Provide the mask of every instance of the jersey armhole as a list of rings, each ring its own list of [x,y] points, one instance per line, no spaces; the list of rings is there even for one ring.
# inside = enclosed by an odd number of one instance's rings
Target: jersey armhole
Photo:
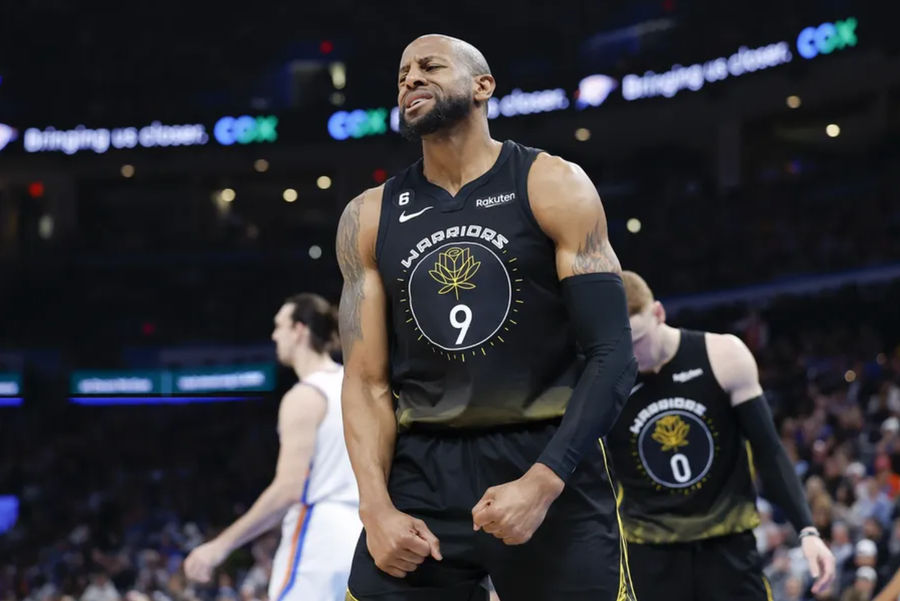
[[[687,332],[697,335],[703,350],[703,356],[705,360],[706,366],[719,393],[726,396],[728,398],[729,406],[734,407],[734,406],[731,402],[731,393],[725,390],[719,380],[712,366],[712,362],[709,353],[709,349],[707,341],[707,337],[711,332],[687,330],[682,329],[682,337],[686,331]]]
[[[519,204],[526,218],[526,220],[536,233],[540,235],[551,247],[556,247],[552,240],[543,230],[538,223],[533,213],[530,203],[530,199],[528,191],[528,178],[532,167],[537,157],[546,151],[539,149],[529,148],[524,150],[518,174],[517,186],[522,193],[523,200]]]
[[[391,222],[390,215],[391,201],[395,178],[391,177],[384,185],[382,192],[382,196],[379,217],[379,221],[376,239],[375,256],[376,265],[380,265],[380,260]]]

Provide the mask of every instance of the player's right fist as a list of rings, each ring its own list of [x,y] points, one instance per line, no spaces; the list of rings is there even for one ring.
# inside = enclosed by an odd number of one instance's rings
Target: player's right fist
[[[206,583],[210,581],[213,572],[218,565],[222,563],[228,554],[228,549],[221,544],[216,538],[206,543],[200,545],[191,551],[184,562],[184,572],[189,579],[202,583]]]
[[[414,570],[430,555],[436,560],[442,560],[439,541],[422,520],[401,512],[393,507],[387,507],[363,517],[368,550],[378,568],[394,577],[402,578]]]

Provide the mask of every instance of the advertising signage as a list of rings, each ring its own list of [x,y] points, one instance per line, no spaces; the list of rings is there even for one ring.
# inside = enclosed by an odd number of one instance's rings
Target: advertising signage
[[[154,402],[154,397],[175,397],[179,395],[243,394],[257,392],[269,392],[275,389],[276,381],[275,367],[271,364],[254,364],[167,370],[131,370],[77,371],[70,375],[70,392],[73,402],[84,404],[118,404],[108,399],[126,397],[132,401]],[[101,398],[106,402],[87,402],[95,398]],[[177,398],[182,402],[189,402],[190,398]],[[229,397],[218,400],[236,400]]]
[[[670,98],[683,91],[697,92],[709,84],[784,65],[794,61],[794,50],[806,60],[857,45],[857,19],[851,17],[844,20],[804,28],[798,35],[794,44],[787,41],[780,41],[755,47],[741,46],[733,53],[686,65],[677,63],[660,72],[649,70],[642,73],[626,73],[620,80],[605,74],[592,74],[581,79],[577,88],[571,95],[561,88],[525,92],[517,88],[507,95],[489,100],[487,116],[491,119],[565,110],[571,108],[581,110],[598,107],[620,93],[625,102],[653,98]],[[385,134],[388,130],[399,131],[399,107],[348,111],[340,111],[330,116],[327,125],[328,133],[335,141]]]
[[[26,127],[20,136],[18,130],[6,124],[0,124],[0,151],[20,137],[24,151],[29,154],[58,152],[69,155],[87,151],[102,155],[108,151],[140,148],[160,148],[205,146],[213,140],[223,146],[268,143],[277,141],[278,118],[274,116],[254,116],[245,115],[237,117],[227,116],[219,118],[211,127],[213,134],[211,139],[206,123],[166,124],[158,120],[142,126],[108,127],[89,127],[81,125],[66,129],[53,126],[37,127]]]

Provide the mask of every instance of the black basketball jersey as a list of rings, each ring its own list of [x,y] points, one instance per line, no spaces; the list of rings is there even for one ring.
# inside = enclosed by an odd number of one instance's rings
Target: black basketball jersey
[[[527,188],[527,174],[539,151],[506,140],[492,169],[463,187],[455,196],[424,178],[422,159],[385,183],[376,250],[377,265],[389,300],[390,375],[401,429],[419,422],[450,427],[486,427],[557,418],[564,413],[577,375],[575,343],[557,277],[554,243],[542,232],[530,210]]]
[[[622,517],[628,541],[640,543],[666,543],[691,541],[740,532],[754,528],[759,522],[755,506],[756,495],[746,443],[741,434],[729,396],[720,386],[711,370],[704,333],[682,330],[680,345],[674,357],[655,374],[639,374],[619,419],[607,438],[612,462],[622,490]]]

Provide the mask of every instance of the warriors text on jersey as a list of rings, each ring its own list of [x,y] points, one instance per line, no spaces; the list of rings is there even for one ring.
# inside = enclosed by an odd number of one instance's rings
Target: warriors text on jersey
[[[556,269],[554,244],[541,230],[531,213],[527,191],[528,172],[539,151],[506,141],[493,168],[452,195],[425,179],[421,160],[385,183],[376,249],[378,266],[389,301],[389,324],[391,380],[401,428],[418,422],[453,427],[485,427],[557,418],[565,411],[577,373],[574,339],[562,299]]]
[[[621,508],[625,531],[630,543],[667,543],[691,541],[740,532],[754,528],[759,522],[754,502],[756,498],[746,444],[741,435],[729,395],[720,387],[710,367],[704,333],[682,330],[680,345],[674,357],[655,374],[639,373],[629,399],[608,439],[612,462],[623,491]]]

